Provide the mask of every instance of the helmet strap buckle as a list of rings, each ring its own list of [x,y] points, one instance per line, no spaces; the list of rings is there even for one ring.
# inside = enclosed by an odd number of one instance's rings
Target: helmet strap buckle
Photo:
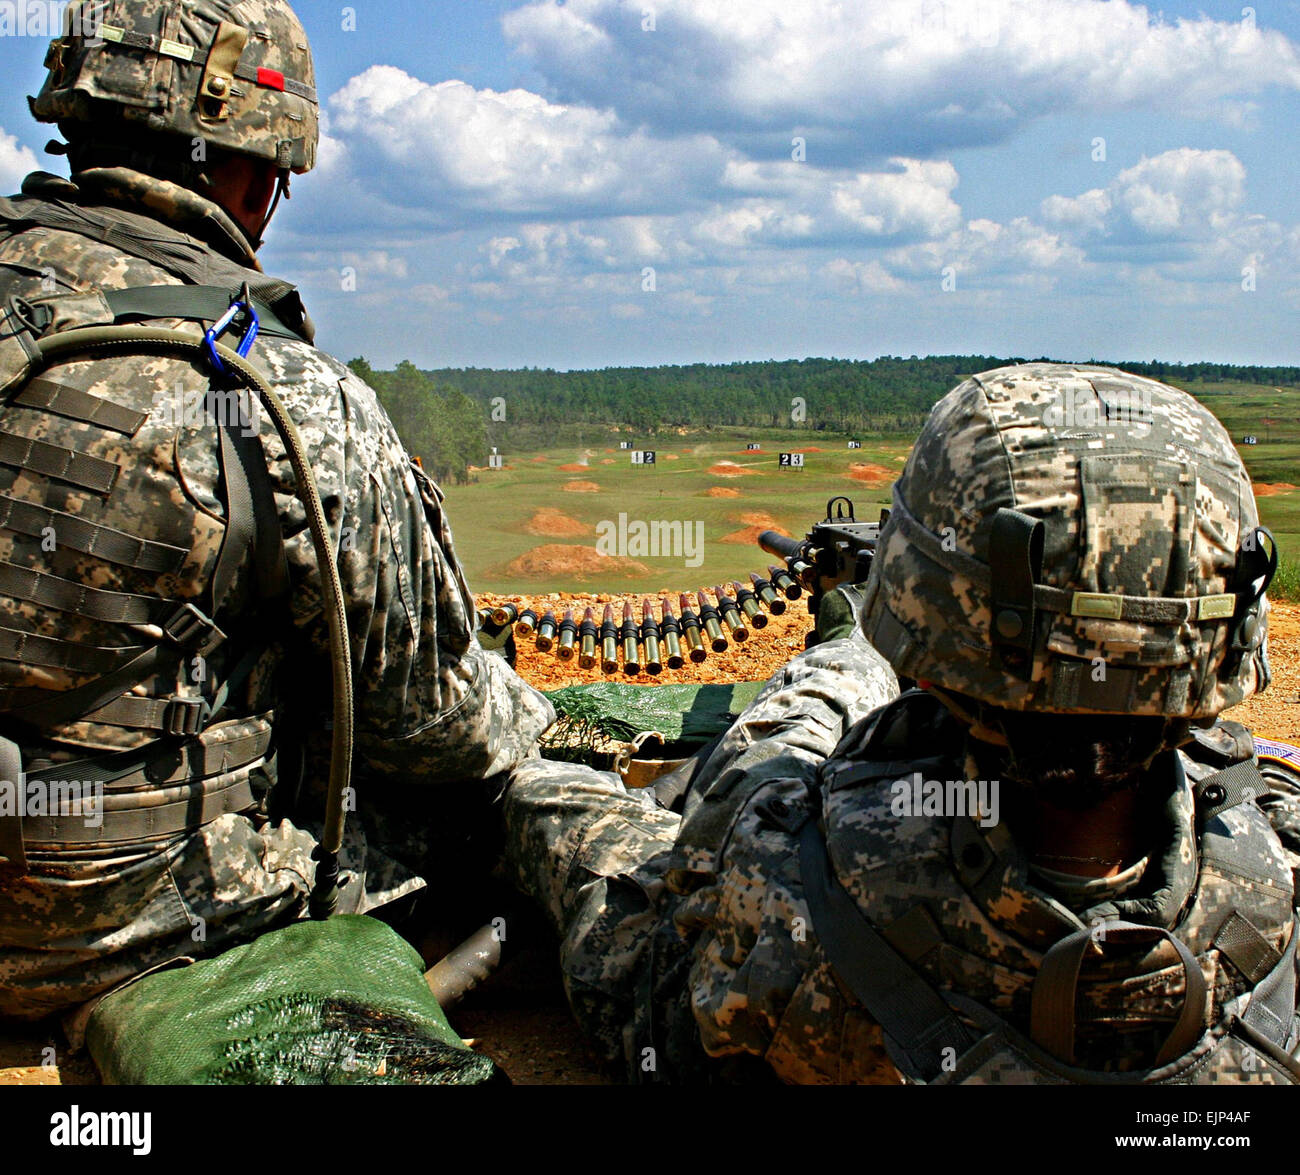
[[[1001,507],[995,516],[990,539],[990,602],[991,614],[990,637],[993,653],[1005,671],[1022,680],[1028,680],[1032,674],[1036,613],[1034,589],[1041,572],[1045,538],[1044,523],[1018,511]]]

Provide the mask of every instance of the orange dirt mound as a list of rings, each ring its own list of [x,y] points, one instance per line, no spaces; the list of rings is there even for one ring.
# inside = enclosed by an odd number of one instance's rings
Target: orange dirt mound
[[[1268,497],[1296,490],[1296,486],[1290,483],[1258,483],[1254,485],[1255,497]]]
[[[894,471],[878,464],[860,464],[856,463],[851,466],[847,476],[852,479],[864,482],[868,486],[872,488],[879,488],[891,485],[896,479],[896,475]]]
[[[801,453],[818,453],[824,451],[821,447],[812,446],[808,447],[791,450],[792,452]]]
[[[534,548],[508,563],[503,570],[503,576],[511,578],[549,579],[559,577],[568,577],[581,581],[612,577],[637,577],[650,574],[650,569],[640,562],[622,557],[602,555],[593,547],[558,544],[549,544]]]
[[[602,465],[610,465],[615,464],[615,460],[612,458],[604,458],[601,462]]]
[[[789,532],[778,526],[754,524],[722,537],[719,541],[723,543],[751,545],[756,545],[760,534],[768,530],[774,530],[778,533],[789,537]]]
[[[771,515],[764,511],[750,511],[735,516],[735,520],[749,526],[758,526],[764,529],[780,529],[779,522]]]
[[[532,459],[533,463],[538,463],[550,461],[548,457],[542,456],[537,456]]]
[[[715,486],[704,492],[704,496],[712,498],[738,498],[741,496],[740,491],[729,487]]]
[[[676,461],[680,459],[679,455],[673,454],[667,454],[663,457],[665,461]]]
[[[595,493],[600,492],[600,486],[594,482],[578,480],[574,480],[565,483],[562,488],[565,492],[584,493]]]
[[[589,464],[577,463],[568,463],[558,467],[559,471],[576,473],[577,472],[587,472],[590,468]]]
[[[710,467],[707,472],[713,476],[733,477],[751,474],[755,471],[739,466],[733,462],[724,461]]]
[[[593,533],[592,527],[563,513],[557,509],[550,507],[538,508],[532,519],[524,527],[524,532],[532,535],[548,537],[575,537]]]

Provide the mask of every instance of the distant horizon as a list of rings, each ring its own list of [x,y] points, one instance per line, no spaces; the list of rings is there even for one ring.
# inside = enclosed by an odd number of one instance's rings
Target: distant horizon
[[[1292,370],[1300,383],[1300,363],[1239,363],[1211,358],[1188,360],[1171,360],[1157,357],[1116,361],[1095,359],[1075,360],[1045,357],[981,356],[972,352],[933,352],[926,354],[904,355],[885,353],[866,359],[846,356],[808,355],[801,357],[769,357],[760,359],[702,360],[653,364],[606,364],[598,366],[564,368],[532,364],[517,366],[485,365],[443,365],[434,367],[416,366],[427,374],[445,371],[517,372],[536,371],[558,374],[575,374],[627,370],[657,370],[703,366],[724,367],[778,363],[828,362],[869,364],[889,360],[908,362],[950,358],[991,358],[1007,364],[1046,362],[1082,366],[1101,366],[1119,368],[1159,364],[1175,367],[1190,367],[1202,364],[1212,364],[1240,370],[1275,367]],[[348,362],[363,359],[369,360],[367,356],[353,356]],[[393,370],[395,363],[375,370]]]

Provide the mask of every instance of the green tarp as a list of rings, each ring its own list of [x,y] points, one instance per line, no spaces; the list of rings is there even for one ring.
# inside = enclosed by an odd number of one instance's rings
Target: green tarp
[[[106,1084],[144,1085],[351,1084],[477,1084],[506,1080],[490,1060],[464,1047],[426,985],[420,956],[387,925],[366,916],[339,916],[324,922],[301,922],[210,960],[153,973],[103,1000],[89,1021],[86,1043]]]
[[[561,718],[548,734],[543,749],[548,757],[587,761],[599,739],[630,741],[645,731],[657,731],[672,748],[686,754],[725,731],[760,691],[764,683],[758,682],[718,685],[667,685],[647,687],[614,682],[604,682],[591,685],[573,686],[546,694]]]

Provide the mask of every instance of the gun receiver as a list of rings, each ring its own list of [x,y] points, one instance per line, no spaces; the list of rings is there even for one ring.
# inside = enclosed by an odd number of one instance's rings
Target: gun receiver
[[[851,499],[840,496],[827,502],[826,519],[812,527],[805,538],[801,540],[765,530],[758,538],[759,547],[770,554],[784,560],[788,577],[809,594],[808,609],[815,621],[825,594],[841,584],[864,583],[868,578],[882,527],[888,518],[888,510],[882,510],[879,523],[858,522]],[[814,633],[809,640],[815,644],[817,639]]]

